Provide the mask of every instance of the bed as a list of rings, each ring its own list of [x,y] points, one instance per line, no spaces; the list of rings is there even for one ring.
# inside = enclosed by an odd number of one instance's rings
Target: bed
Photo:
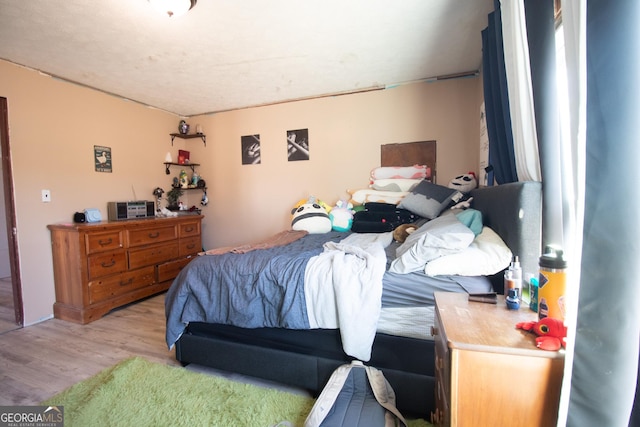
[[[434,345],[429,326],[433,324],[433,291],[471,292],[502,291],[502,272],[486,276],[431,275],[427,286],[422,280],[427,276],[422,270],[399,274],[390,270],[391,261],[400,243],[386,241],[388,233],[346,233],[333,231],[322,235],[314,234],[293,237],[285,232],[279,236],[291,242],[252,248],[199,257],[182,270],[166,295],[167,344],[175,349],[176,359],[184,365],[192,363],[257,377],[306,389],[318,395],[336,367],[356,359],[380,369],[396,392],[398,409],[406,415],[426,417],[435,408]],[[482,226],[491,228],[520,260],[525,273],[535,273],[540,249],[540,221],[541,185],[534,182],[523,182],[472,190],[472,210],[482,212]],[[421,161],[432,166],[432,180],[435,176],[435,142],[391,144],[382,148],[381,165],[410,165]],[[247,258],[252,260],[267,278],[266,283],[257,278],[257,272],[238,260]],[[335,314],[327,304],[320,309],[312,307],[332,298],[337,300]],[[334,289],[327,296],[314,293],[325,286]],[[355,287],[355,292],[341,296],[347,284]],[[309,270],[320,272],[313,286]],[[327,285],[320,277],[333,277],[333,287]],[[318,262],[323,257],[330,259],[330,264]],[[340,318],[340,328],[330,326]]]

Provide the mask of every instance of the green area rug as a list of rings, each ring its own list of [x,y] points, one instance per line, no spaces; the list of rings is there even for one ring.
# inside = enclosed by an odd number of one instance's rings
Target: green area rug
[[[130,426],[134,427],[151,426],[246,426],[269,427],[286,420],[295,426],[302,426],[314,403],[314,399],[305,396],[233,381],[220,377],[190,371],[180,367],[157,364],[138,357],[134,357],[123,361],[41,403],[45,405],[64,405],[65,427],[82,426]],[[430,426],[422,419],[409,421],[411,427]]]

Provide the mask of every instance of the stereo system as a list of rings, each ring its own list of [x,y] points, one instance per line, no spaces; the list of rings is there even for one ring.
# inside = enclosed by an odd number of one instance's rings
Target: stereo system
[[[152,201],[130,201],[126,202],[108,202],[108,220],[120,220],[137,219],[155,217],[155,203]]]

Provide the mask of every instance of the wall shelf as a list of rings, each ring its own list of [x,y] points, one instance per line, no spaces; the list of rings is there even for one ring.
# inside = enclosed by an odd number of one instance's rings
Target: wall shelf
[[[164,162],[164,164],[166,169],[166,173],[168,176],[171,172],[170,171],[170,166],[188,167],[193,171],[191,172],[195,172],[195,168],[200,166],[200,164],[194,163],[185,163],[185,164],[170,162]]]
[[[198,138],[202,139],[203,143],[206,148],[206,136],[207,135],[195,133],[197,134],[186,134],[176,133],[172,133],[170,134],[171,138],[171,143],[173,147],[174,139],[177,137],[183,139],[189,139]]]
[[[191,169],[193,174],[195,172],[195,168],[200,166],[200,164],[194,163],[183,164],[179,163],[171,162],[164,162],[165,167],[167,176],[171,174],[170,170],[172,166],[177,166],[183,168],[187,167]],[[197,186],[193,187],[194,186],[184,187],[171,187],[173,188],[178,188],[182,190],[201,190],[206,194],[207,189],[206,184],[204,180],[200,179]]]

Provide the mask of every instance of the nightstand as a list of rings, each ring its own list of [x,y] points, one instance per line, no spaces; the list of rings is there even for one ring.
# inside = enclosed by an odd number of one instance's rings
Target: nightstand
[[[556,422],[564,367],[564,351],[555,352],[538,349],[535,345],[535,334],[516,329],[515,324],[524,321],[537,321],[537,314],[523,306],[518,310],[507,310],[503,296],[498,296],[498,304],[468,302],[468,294],[437,292],[435,296],[436,310],[434,333],[436,361],[436,411],[432,415],[432,423],[441,426],[555,426]]]

